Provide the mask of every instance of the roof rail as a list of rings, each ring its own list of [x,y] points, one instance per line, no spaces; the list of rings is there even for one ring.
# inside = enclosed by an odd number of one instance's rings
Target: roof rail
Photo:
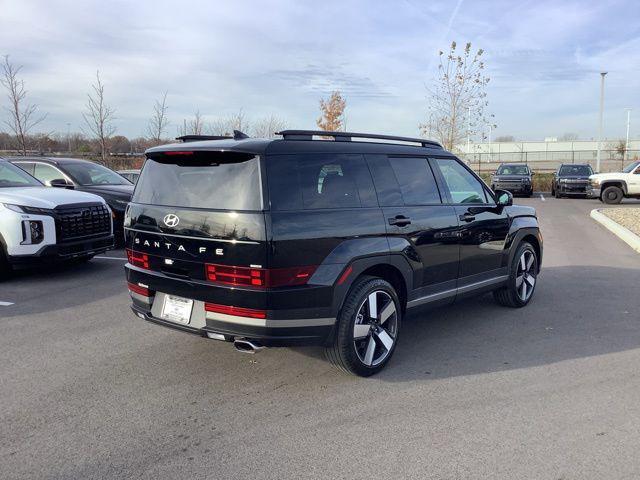
[[[185,135],[183,136],[176,137],[176,140],[180,140],[183,142],[203,141],[206,140],[217,140],[230,139],[234,137],[228,136],[224,136],[202,135]]]
[[[398,142],[418,143],[423,147],[436,147],[442,149],[442,146],[437,142],[430,140],[418,138],[384,135],[360,133],[313,130],[284,130],[276,133],[278,135],[282,135],[284,140],[313,140],[313,136],[333,137],[334,141],[352,141],[352,138],[359,138],[383,140],[388,140]]]

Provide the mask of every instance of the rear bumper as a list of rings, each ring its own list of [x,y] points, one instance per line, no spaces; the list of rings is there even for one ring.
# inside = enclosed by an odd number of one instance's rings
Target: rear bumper
[[[133,303],[132,308],[137,316],[152,323],[204,337],[214,334],[221,335],[228,341],[240,338],[255,340],[266,346],[319,345],[325,344],[331,337],[336,320],[331,304],[325,297],[327,287],[298,289],[293,288],[282,291],[249,291],[236,287],[225,287],[169,277],[160,272],[146,271],[126,263],[125,268],[128,283],[145,287],[151,296],[147,297],[130,292]],[[192,309],[188,323],[175,322],[164,318],[162,312],[166,296],[176,296],[193,300]],[[267,318],[256,318],[206,311],[205,303],[246,308],[264,311]]]
[[[11,265],[17,267],[27,267],[49,262],[54,262],[70,260],[85,257],[102,253],[113,248],[114,242],[114,235],[110,235],[102,237],[84,240],[54,244],[45,246],[34,254],[28,255],[19,255],[9,256],[8,260]]]
[[[331,319],[332,323],[328,325],[328,319],[319,319],[319,325],[297,326],[290,326],[291,320],[280,320],[270,319],[268,324],[262,325],[247,325],[241,320],[247,320],[243,317],[238,317],[238,321],[207,319],[204,326],[195,326],[182,324],[154,316],[149,309],[139,304],[135,299],[131,308],[136,316],[149,322],[169,328],[207,338],[213,338],[220,340],[217,336],[223,335],[225,341],[231,342],[237,339],[257,340],[261,344],[268,347],[304,345],[324,345],[332,335],[335,319]]]

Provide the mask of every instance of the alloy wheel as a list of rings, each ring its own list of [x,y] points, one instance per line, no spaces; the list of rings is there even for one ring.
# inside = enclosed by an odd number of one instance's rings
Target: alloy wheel
[[[357,312],[353,330],[354,346],[359,359],[364,364],[371,367],[381,364],[389,355],[395,343],[398,329],[398,316],[395,303],[390,294],[382,290],[377,290],[368,294],[367,298],[362,302]]]
[[[537,270],[535,254],[529,250],[525,250],[520,257],[518,264],[516,278],[516,289],[519,297],[524,303],[532,296],[536,281],[536,268]]]

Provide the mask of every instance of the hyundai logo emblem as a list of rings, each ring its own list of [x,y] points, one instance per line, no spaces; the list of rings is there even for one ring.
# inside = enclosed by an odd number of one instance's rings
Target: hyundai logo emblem
[[[163,220],[166,226],[171,227],[176,227],[179,223],[180,220],[178,216],[174,214],[167,214],[164,218]]]

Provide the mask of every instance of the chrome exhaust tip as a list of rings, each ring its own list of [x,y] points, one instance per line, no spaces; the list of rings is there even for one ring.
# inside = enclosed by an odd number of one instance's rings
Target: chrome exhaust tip
[[[256,342],[245,339],[236,339],[233,343],[236,350],[243,353],[254,354],[259,350],[266,348],[266,347]]]

